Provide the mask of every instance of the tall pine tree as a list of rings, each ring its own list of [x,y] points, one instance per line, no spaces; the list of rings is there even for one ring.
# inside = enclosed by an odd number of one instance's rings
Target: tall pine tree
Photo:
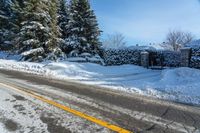
[[[12,34],[10,33],[12,33],[11,30],[11,25],[10,21],[11,11],[10,4],[8,0],[0,0],[0,49],[3,49],[4,50],[8,48],[6,44],[10,44],[9,41],[10,43],[10,38]]]
[[[69,12],[69,8],[68,4],[66,0],[58,0],[58,23],[60,30],[62,40],[63,38],[63,43],[61,43],[60,48],[66,53],[68,53],[73,49],[69,49],[69,47],[67,47],[66,42],[64,40],[68,39],[69,35],[70,35],[69,26],[70,15]]]
[[[11,0],[11,5],[10,3],[11,11],[11,20],[10,20],[12,23],[12,31],[17,34],[18,33],[19,33],[21,27],[21,23],[24,21],[23,10],[25,6],[24,1],[26,0]]]
[[[19,27],[20,31],[19,31],[18,35],[15,40],[16,45],[19,50],[19,53],[23,53],[24,57],[24,60],[35,61],[45,57],[44,49],[43,47],[46,42],[47,38],[49,38],[50,35],[49,34],[50,30],[49,29],[48,24],[50,20],[50,16],[47,14],[45,9],[47,8],[46,5],[43,0],[25,0],[27,1],[23,1],[24,8],[23,6],[22,9],[18,7],[18,3],[14,3],[17,4],[14,6],[16,11],[17,15],[20,19],[23,15],[23,20],[19,25],[18,23]],[[29,50],[33,50],[32,52],[28,52],[26,51],[31,51]],[[18,20],[19,22],[22,20]]]
[[[100,32],[96,18],[96,17],[93,10],[91,10],[90,4],[88,0],[71,0],[70,5],[70,18],[69,25],[70,35],[68,39],[66,40],[68,45],[73,47],[74,50],[78,50],[80,54],[81,53],[86,52],[93,54],[97,53],[97,52],[99,48],[100,44],[99,40]]]
[[[51,19],[50,24],[49,26],[51,31],[50,32],[50,37],[47,43],[46,44],[47,52],[49,55],[48,54],[47,59],[53,60],[57,60],[59,58],[63,58],[64,56],[64,54],[60,48],[60,46],[63,42],[64,40],[60,38],[63,35],[60,32],[58,24],[58,4],[59,6],[58,0],[49,0],[47,5],[48,5],[49,14]]]
[[[61,36],[62,39],[64,39],[68,38],[69,34],[68,26],[69,20],[70,19],[69,16],[69,8],[67,4],[66,5],[66,0],[57,0],[59,1],[58,4],[59,4],[58,7],[58,24],[60,28]]]
[[[10,12],[9,3],[8,4],[7,0],[0,0],[0,28],[1,30],[6,29],[10,26],[8,25],[9,23]]]
[[[59,34],[57,24],[57,5],[56,0],[52,0],[48,1],[44,0],[27,0],[22,2],[24,6],[19,8],[18,2],[13,6],[18,16],[19,16],[19,18],[24,18],[19,21],[23,21],[19,24],[20,30],[15,40],[16,45],[19,50],[19,53],[22,53],[23,57],[23,60],[34,61],[41,61],[45,58],[51,59],[55,59],[56,56],[53,54],[59,54],[60,50],[57,48],[58,40],[57,38]]]
[[[71,0],[70,8],[67,7],[65,0],[8,0],[12,3],[9,9],[6,6],[6,0],[2,0],[0,4],[1,7],[0,12],[0,23],[1,25],[0,30],[4,29],[7,27],[9,27],[15,34],[13,41],[14,42],[15,50],[22,54],[24,60],[32,61],[36,61],[45,59],[56,60],[58,57],[63,56],[61,49],[60,50],[61,44],[66,44],[71,47],[70,51],[77,50],[81,53],[86,52],[93,54],[97,52],[99,47],[99,38],[100,32],[96,18],[95,14],[91,8],[88,0]],[[9,17],[9,22],[12,22],[12,26],[7,26],[8,19]]]

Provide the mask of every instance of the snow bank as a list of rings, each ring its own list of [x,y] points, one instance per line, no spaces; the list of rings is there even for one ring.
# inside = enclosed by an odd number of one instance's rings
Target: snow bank
[[[45,68],[43,68],[44,66],[44,64],[35,63],[25,62],[20,62],[12,60],[6,60],[0,59],[0,69],[12,70],[24,72],[29,73],[40,75],[44,75],[46,76],[52,73],[53,72]]]
[[[18,60],[22,57],[20,55],[12,54],[7,52],[1,51],[0,52],[0,59],[14,60]]]
[[[165,92],[169,95],[170,99],[172,99],[176,101],[188,103],[200,104],[200,70],[196,69],[188,68],[174,68],[176,69],[167,70],[163,71],[161,80],[156,84],[153,86],[160,89],[158,90],[161,90]]]
[[[100,81],[105,80],[112,77],[112,78],[119,77],[123,78],[123,76],[131,75],[133,74],[137,74],[141,72],[144,72],[149,71],[141,67],[132,65],[115,66],[111,66],[107,67],[96,64],[88,63],[81,63],[63,62],[59,63],[50,63],[45,66],[45,68],[52,70],[54,70],[56,75],[53,76],[63,78],[65,79],[67,75],[67,78],[78,79],[82,79],[80,80],[87,79],[88,79],[88,81],[98,80]]]
[[[196,104],[200,105],[200,88],[199,90],[200,82],[200,70],[188,68],[180,68],[161,70],[152,70],[133,65],[111,66],[102,66],[97,64],[87,63],[78,63],[65,61],[61,62],[53,63],[46,63],[48,62],[38,63],[20,62],[9,60],[0,60],[0,69],[14,70],[36,74],[57,79],[66,80],[72,80],[75,82],[79,82],[98,86],[107,87],[114,89],[125,91],[131,93],[138,93],[144,95],[151,96],[155,97],[179,102]]]
[[[165,84],[177,85],[178,84],[191,84],[195,83],[200,82],[200,70],[196,69],[188,68],[177,68],[169,70],[164,70],[162,74],[163,75],[163,79],[162,77],[161,82],[163,82]]]

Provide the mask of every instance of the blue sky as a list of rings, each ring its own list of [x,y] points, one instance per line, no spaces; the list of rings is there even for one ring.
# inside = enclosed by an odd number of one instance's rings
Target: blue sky
[[[117,32],[124,34],[129,45],[142,44],[144,45],[150,43],[156,43],[163,42],[168,31],[173,29],[180,30],[188,32],[192,32],[196,38],[200,38],[200,2],[197,0],[90,0],[92,7],[95,12],[99,22],[100,28],[104,31],[102,37],[104,37],[108,34],[111,34]]]

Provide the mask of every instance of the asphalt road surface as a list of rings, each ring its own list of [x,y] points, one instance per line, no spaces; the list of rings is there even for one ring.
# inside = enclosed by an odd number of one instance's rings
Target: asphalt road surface
[[[90,116],[121,128],[126,129],[126,131],[146,133],[200,133],[200,107],[160,100],[135,94],[129,94],[125,92],[109,89],[75,83],[68,81],[62,81],[54,80],[50,77],[47,78],[25,73],[10,71],[0,70],[0,105],[0,128],[4,127],[5,132],[28,132],[37,133],[41,132],[60,133],[65,133],[78,132],[83,133],[87,132],[91,133],[100,132],[98,133],[114,132],[113,130],[104,126],[63,110],[38,99],[19,92],[12,88],[19,88],[25,91],[33,92],[41,96],[54,101],[77,111],[81,112]],[[4,108],[10,108],[9,110]]]

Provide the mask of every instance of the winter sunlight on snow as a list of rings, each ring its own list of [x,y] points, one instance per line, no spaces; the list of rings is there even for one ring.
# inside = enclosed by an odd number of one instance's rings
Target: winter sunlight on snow
[[[110,133],[114,132],[127,133],[200,133],[200,24],[200,1],[198,0],[117,0],[0,0],[0,133]]]

